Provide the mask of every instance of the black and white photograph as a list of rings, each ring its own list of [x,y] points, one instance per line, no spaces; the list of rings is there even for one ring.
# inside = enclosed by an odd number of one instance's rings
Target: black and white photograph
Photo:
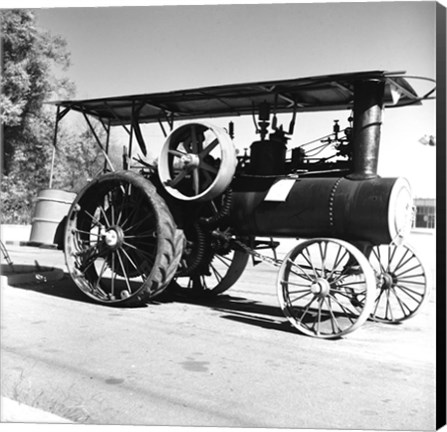
[[[240,3],[117,2],[67,3],[18,1],[0,7],[1,73],[1,172],[0,419],[3,426],[37,430],[119,426],[124,431],[134,427],[245,428],[317,430],[433,431],[445,425],[445,346],[440,351],[436,341],[445,337],[445,83],[446,7],[435,1]]]

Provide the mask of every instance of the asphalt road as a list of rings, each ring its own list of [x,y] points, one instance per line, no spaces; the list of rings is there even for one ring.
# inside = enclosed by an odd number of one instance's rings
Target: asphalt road
[[[213,301],[201,302],[168,293],[145,308],[120,309],[91,304],[78,290],[67,275],[61,280],[1,287],[1,395],[80,423],[109,424],[308,428],[326,429],[423,430],[434,429],[435,405],[435,292],[423,311],[402,325],[389,325],[369,322],[343,339],[332,341],[310,338],[297,333],[283,316],[278,306],[275,286],[276,270],[264,264],[249,266],[239,282],[223,295]],[[55,266],[65,270],[62,253],[50,250],[10,246],[9,251],[15,264]]]

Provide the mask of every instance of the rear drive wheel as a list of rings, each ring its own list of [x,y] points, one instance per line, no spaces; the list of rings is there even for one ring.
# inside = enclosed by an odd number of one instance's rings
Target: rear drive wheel
[[[139,175],[129,171],[123,171],[106,174],[94,180],[80,192],[69,211],[65,237],[65,258],[71,276],[81,291],[96,302],[113,305],[127,305],[143,303],[159,294],[164,290],[175,274],[183,249],[183,234],[177,230],[172,216],[164,201],[150,182]]]

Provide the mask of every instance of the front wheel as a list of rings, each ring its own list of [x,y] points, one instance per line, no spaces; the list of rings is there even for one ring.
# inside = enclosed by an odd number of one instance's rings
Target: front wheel
[[[398,323],[413,317],[428,300],[430,292],[430,285],[427,272],[422,262],[411,246],[403,244],[402,245],[390,244],[374,246],[371,251],[369,259],[377,278],[377,292],[375,304],[371,317],[375,321],[390,323]]]
[[[293,248],[285,258],[278,274],[277,286],[279,301],[284,314],[295,328],[304,334],[319,338],[337,338],[345,335],[359,328],[368,318],[374,305],[375,285],[375,278],[374,273],[365,256],[354,246],[344,241],[336,239],[321,238],[305,241]]]

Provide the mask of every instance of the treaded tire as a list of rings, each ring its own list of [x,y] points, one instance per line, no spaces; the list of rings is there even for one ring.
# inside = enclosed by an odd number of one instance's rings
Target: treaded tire
[[[79,193],[69,211],[65,233],[65,257],[68,269],[73,280],[83,293],[98,303],[119,306],[132,306],[146,303],[158,295],[166,288],[176,272],[184,248],[184,239],[183,232],[177,229],[172,214],[152,183],[140,175],[129,171],[120,171],[102,175],[91,182]]]

